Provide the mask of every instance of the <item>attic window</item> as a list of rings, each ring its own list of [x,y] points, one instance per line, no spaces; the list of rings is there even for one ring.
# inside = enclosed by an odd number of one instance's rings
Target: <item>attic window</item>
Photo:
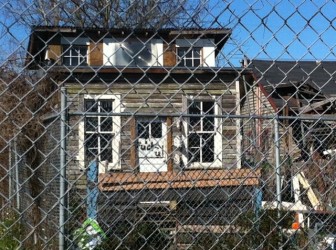
[[[88,49],[86,45],[63,45],[63,64],[67,66],[82,66],[87,65],[87,51]]]
[[[177,49],[178,61],[179,62],[178,66],[183,67],[197,67],[201,65],[201,48],[197,47],[180,47]]]
[[[134,41],[130,40],[132,41],[126,41],[120,42],[117,46],[116,55],[117,61],[116,65],[125,66],[149,66],[153,60],[154,59],[153,57],[152,46],[149,42],[149,44],[144,44],[138,41]]]

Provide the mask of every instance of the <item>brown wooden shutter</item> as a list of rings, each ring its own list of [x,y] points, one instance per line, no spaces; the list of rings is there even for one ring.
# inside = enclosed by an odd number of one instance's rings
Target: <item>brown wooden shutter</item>
[[[137,160],[137,136],[136,125],[136,121],[135,117],[132,117],[130,123],[130,135],[131,143],[130,162],[131,168],[132,166],[133,171],[137,172],[138,171]]]
[[[176,48],[175,44],[171,44],[169,45],[167,44],[163,44],[163,63],[165,67],[171,67],[175,66],[177,61],[176,58],[177,57],[176,52]]]
[[[167,131],[168,129],[167,136],[167,157],[168,161],[167,162],[168,172],[173,172],[173,130],[172,132],[173,126],[173,118],[171,117],[167,117]]]
[[[53,60],[58,63],[56,64],[61,64],[61,58],[62,50],[62,46],[60,45],[50,45],[48,46],[47,55],[47,59],[52,60]]]
[[[89,62],[88,60],[89,65],[94,66],[102,66],[103,64],[103,43],[90,43],[89,48]]]

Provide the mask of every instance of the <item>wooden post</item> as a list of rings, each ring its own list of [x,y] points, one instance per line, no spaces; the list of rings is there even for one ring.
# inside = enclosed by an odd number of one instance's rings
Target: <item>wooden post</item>
[[[173,118],[171,117],[167,117],[167,164],[168,172],[173,172],[173,158],[172,160],[173,154],[173,137],[172,128]]]
[[[131,145],[130,160],[130,164],[134,172],[138,172],[137,159],[137,136],[136,125],[136,121],[135,117],[132,117],[130,123],[131,123],[130,126]]]

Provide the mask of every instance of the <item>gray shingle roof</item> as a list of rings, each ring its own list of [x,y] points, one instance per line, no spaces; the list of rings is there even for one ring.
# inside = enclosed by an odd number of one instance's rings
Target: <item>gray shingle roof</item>
[[[252,69],[257,80],[266,87],[269,86],[273,86],[286,83],[301,82],[305,84],[308,84],[317,89],[320,89],[323,94],[328,95],[336,95],[336,61],[324,61],[320,62],[312,61],[279,61],[257,60],[252,60],[249,65]]]

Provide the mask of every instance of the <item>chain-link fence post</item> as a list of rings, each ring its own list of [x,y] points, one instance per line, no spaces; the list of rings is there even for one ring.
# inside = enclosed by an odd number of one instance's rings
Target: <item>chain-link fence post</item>
[[[274,135],[275,155],[275,161],[276,191],[275,193],[276,195],[275,199],[277,203],[277,228],[279,235],[279,239],[282,239],[282,230],[283,230],[279,224],[281,220],[282,203],[281,194],[281,172],[280,145],[279,124],[279,118],[277,114],[274,119]],[[278,249],[280,250],[283,248],[282,245],[282,240],[279,240],[278,245]]]
[[[65,250],[65,240],[66,236],[65,223],[65,219],[66,215],[65,212],[67,211],[66,206],[66,164],[67,166],[66,159],[66,151],[67,131],[66,127],[67,121],[66,123],[67,115],[67,93],[65,87],[61,87],[61,91],[60,122],[60,166],[60,192],[59,197],[60,201],[59,208],[59,228],[60,226],[59,235],[59,250]]]

